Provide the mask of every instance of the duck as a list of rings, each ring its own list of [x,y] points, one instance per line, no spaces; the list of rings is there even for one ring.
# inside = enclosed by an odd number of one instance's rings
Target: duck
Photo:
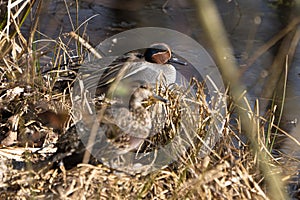
[[[111,144],[117,149],[116,153],[119,155],[138,149],[142,144],[151,134],[152,125],[151,112],[144,107],[143,102],[152,100],[155,101],[160,101],[166,103],[169,101],[155,94],[150,84],[142,84],[134,91],[130,98],[129,104],[128,108],[121,105],[114,105],[107,109],[105,114],[101,121],[100,126],[101,128],[105,127],[105,134]]]
[[[162,43],[154,43],[145,50],[143,54],[139,53],[129,53],[117,59],[110,65],[104,68],[98,70],[98,71],[88,78],[91,82],[98,81],[96,85],[87,82],[89,86],[86,88],[96,87],[96,96],[103,94],[109,94],[114,93],[114,95],[118,94],[125,95],[131,95],[136,88],[145,83],[149,83],[154,87],[157,82],[162,82],[164,86],[168,86],[176,82],[176,69],[173,64],[183,65],[187,65],[187,63],[175,57],[170,48],[168,44]],[[95,65],[94,63],[90,65]]]
[[[151,111],[144,106],[145,101],[159,101],[165,103],[169,101],[155,94],[150,84],[142,84],[135,90],[130,98],[129,107],[123,105],[116,102],[112,103],[105,110],[104,116],[100,120],[96,118],[99,123],[95,140],[91,145],[93,147],[88,151],[91,151],[92,155],[90,162],[95,164],[104,163],[109,166],[112,164],[108,161],[119,156],[122,156],[132,152],[137,152],[143,143],[152,133],[152,126]],[[89,119],[79,121],[68,129],[58,140],[56,144],[57,152],[44,162],[34,167],[37,171],[44,167],[48,169],[52,167],[54,163],[59,164],[65,163],[68,170],[83,161],[91,131],[91,127],[93,123],[94,118],[87,118]]]

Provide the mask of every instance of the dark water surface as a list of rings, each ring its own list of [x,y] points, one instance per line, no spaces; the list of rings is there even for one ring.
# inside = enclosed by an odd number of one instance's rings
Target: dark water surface
[[[198,21],[197,12],[190,0],[175,0],[165,1],[155,0],[151,1],[143,0],[132,0],[120,4],[118,0],[111,1],[107,0],[98,1],[94,0],[80,1],[78,8],[78,16],[75,1],[45,1],[42,8],[42,14],[40,17],[39,30],[50,38],[55,39],[63,33],[70,32],[81,24],[80,32],[87,36],[91,44],[95,46],[105,39],[112,35],[128,29],[151,26],[169,28],[183,33],[195,39],[210,52],[213,53],[210,49],[201,26]],[[267,1],[258,0],[237,2],[233,1],[217,0],[216,2],[223,19],[230,40],[234,48],[235,56],[241,66],[258,48],[264,44],[278,32],[282,26],[278,19],[277,10],[271,7]],[[256,60],[257,61],[242,74],[242,79],[250,93],[255,98],[259,96],[265,78],[268,73],[267,70],[271,64],[273,59],[273,54],[272,49]]]

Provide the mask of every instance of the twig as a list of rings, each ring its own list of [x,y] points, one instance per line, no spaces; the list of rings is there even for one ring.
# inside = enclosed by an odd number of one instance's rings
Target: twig
[[[70,36],[78,41],[93,54],[94,54],[94,55],[97,59],[101,59],[102,57],[96,49],[92,47],[89,43],[77,34],[76,33],[72,31],[72,32],[69,33]]]
[[[246,62],[246,66],[245,66],[241,69],[241,73],[245,72],[253,63],[269,49],[280,40],[296,27],[300,22],[300,17],[296,17],[298,18],[294,18],[288,25],[265,44],[255,51],[255,52]]]

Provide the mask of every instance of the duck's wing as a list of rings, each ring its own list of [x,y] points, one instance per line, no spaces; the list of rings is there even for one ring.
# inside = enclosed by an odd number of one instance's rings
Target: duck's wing
[[[110,84],[115,81],[122,67],[126,66],[126,63],[129,63],[134,62],[135,59],[139,59],[142,55],[138,53],[129,53],[120,57],[114,58],[107,58],[101,59],[101,63],[104,65],[107,63],[109,65],[107,66],[99,66],[99,61],[98,61],[87,63],[83,65],[86,68],[84,73],[88,75],[84,78],[84,82],[87,88],[97,87],[97,90],[100,91],[106,92],[108,89]]]

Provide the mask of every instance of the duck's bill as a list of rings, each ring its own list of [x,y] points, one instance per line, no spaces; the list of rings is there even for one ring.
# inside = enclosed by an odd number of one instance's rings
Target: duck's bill
[[[172,56],[169,61],[169,62],[178,64],[183,65],[187,65],[187,62],[184,61],[177,58],[173,56]]]
[[[152,95],[152,99],[156,101],[160,101],[166,103],[170,102],[167,100],[169,99],[166,99],[158,95],[154,94]]]

